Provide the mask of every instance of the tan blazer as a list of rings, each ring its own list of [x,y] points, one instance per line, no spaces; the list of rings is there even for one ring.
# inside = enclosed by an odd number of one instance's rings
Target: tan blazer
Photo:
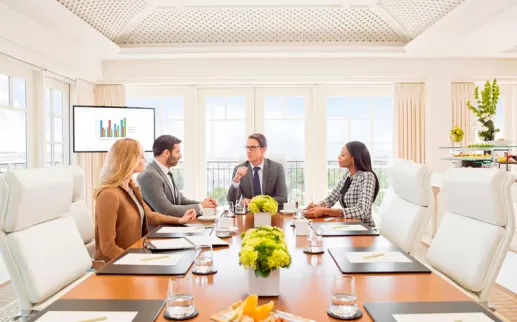
[[[129,184],[135,195],[145,210],[145,216],[143,224],[137,205],[129,193],[123,187],[107,188],[103,189],[96,198],[95,213],[95,233],[96,251],[95,258],[108,261],[117,257],[133,244],[148,233],[148,224],[154,225],[167,224],[179,224],[179,218],[163,215],[159,213],[151,211],[147,204],[143,201],[140,190],[131,180]]]

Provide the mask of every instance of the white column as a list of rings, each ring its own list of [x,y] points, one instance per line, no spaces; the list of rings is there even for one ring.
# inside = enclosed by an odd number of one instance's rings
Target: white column
[[[198,95],[197,88],[191,87],[185,90],[184,123],[184,138],[182,138],[185,157],[184,155],[184,176],[185,180],[184,185],[184,195],[193,199],[198,199],[207,197],[198,192],[199,174],[198,168],[199,162],[199,153],[198,146],[199,138],[198,127],[200,126],[198,118]]]
[[[314,147],[313,159],[314,171],[314,187],[308,187],[312,189],[311,193],[315,203],[324,199],[327,195],[328,176],[327,161],[327,145],[326,102],[325,90],[318,86],[313,87],[313,96],[312,135],[312,143]]]
[[[439,147],[450,146],[448,136],[452,126],[451,87],[450,77],[446,76],[430,76],[426,83],[426,91],[425,124],[426,128],[425,131],[426,139],[425,156],[426,164],[430,167],[432,171],[440,173],[445,171],[449,165],[449,161],[441,160],[448,156],[448,151],[444,149],[439,149]]]

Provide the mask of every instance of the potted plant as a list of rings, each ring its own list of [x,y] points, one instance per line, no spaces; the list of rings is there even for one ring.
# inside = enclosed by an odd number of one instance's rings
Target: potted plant
[[[286,245],[284,232],[279,227],[263,226],[264,227],[253,228],[242,234],[242,247],[239,253],[239,264],[248,270],[248,293],[260,296],[279,296],[280,275],[279,268],[288,268],[291,263],[291,256]]]
[[[271,226],[271,216],[278,212],[278,204],[276,200],[269,196],[265,195],[257,195],[249,201],[248,207],[249,211],[254,214],[254,227]]]
[[[467,107],[474,113],[477,118],[475,125],[478,135],[483,141],[494,141],[496,133],[500,130],[495,128],[494,119],[495,121],[496,108],[500,93],[500,89],[495,78],[492,83],[492,84],[487,80],[483,89],[481,92],[481,99],[478,86],[475,89],[474,95],[476,102],[476,106],[473,106],[471,102],[467,100]]]

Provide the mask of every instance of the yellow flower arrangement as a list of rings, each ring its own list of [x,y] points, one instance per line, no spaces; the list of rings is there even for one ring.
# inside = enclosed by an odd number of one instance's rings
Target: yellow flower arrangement
[[[291,263],[291,256],[287,248],[284,232],[278,227],[265,226],[251,229],[242,234],[242,247],[239,253],[239,264],[247,268],[254,269],[256,276],[268,277],[271,271],[280,268],[288,268]]]
[[[278,211],[278,204],[276,200],[270,196],[264,195],[258,195],[251,199],[251,200],[248,205],[248,208],[250,212],[255,213],[263,212],[264,213],[269,213],[272,215],[276,214]]]

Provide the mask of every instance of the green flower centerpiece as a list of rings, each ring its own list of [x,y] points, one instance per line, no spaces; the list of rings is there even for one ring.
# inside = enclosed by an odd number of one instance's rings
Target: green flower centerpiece
[[[249,211],[254,214],[254,227],[271,226],[271,216],[278,212],[278,205],[277,201],[273,198],[269,196],[265,195],[257,195],[249,201],[248,207]]]
[[[464,131],[460,128],[458,126],[454,126],[454,128],[450,131],[450,135],[449,135],[451,142],[456,143],[460,143],[463,141],[464,137]]]
[[[476,102],[476,106],[473,106],[471,102],[467,100],[467,107],[474,113],[477,118],[477,120],[474,126],[480,138],[484,141],[494,141],[495,137],[495,133],[499,132],[499,129],[495,128],[495,124],[494,124],[496,112],[496,108],[500,93],[500,89],[495,78],[492,83],[492,84],[487,80],[483,89],[481,92],[481,99],[479,96],[479,89],[476,85],[474,95]]]
[[[249,294],[256,294],[259,296],[279,296],[279,268],[288,268],[291,263],[291,256],[288,250],[284,237],[284,233],[279,227],[263,226],[264,227],[253,228],[242,234],[242,247],[239,256],[239,264],[249,270],[248,277],[248,290]]]

